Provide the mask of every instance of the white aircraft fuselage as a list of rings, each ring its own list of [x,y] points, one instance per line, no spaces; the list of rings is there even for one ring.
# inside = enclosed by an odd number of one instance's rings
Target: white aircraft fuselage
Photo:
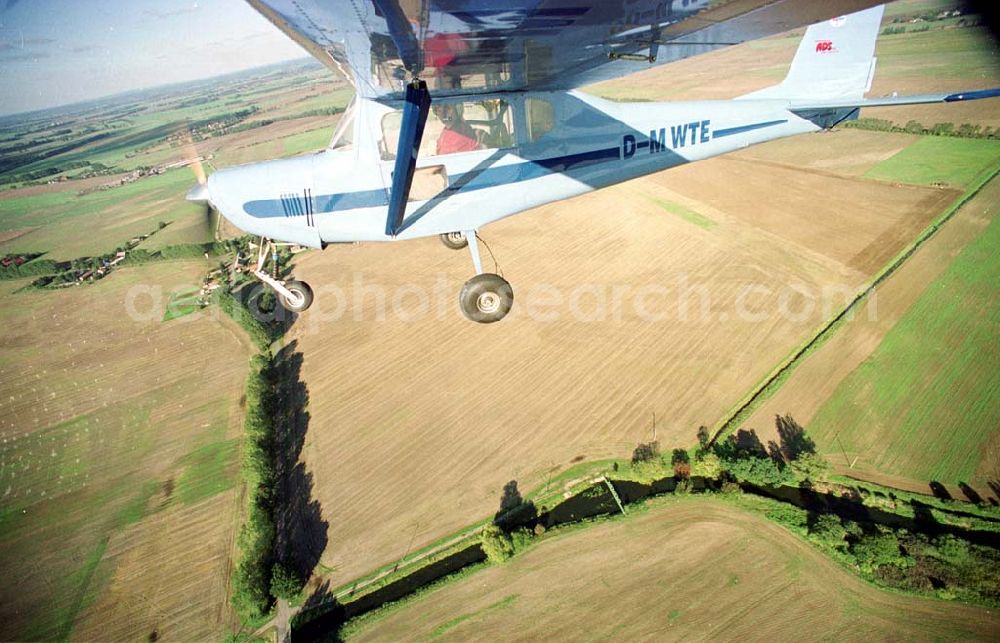
[[[357,100],[346,118],[352,119],[354,144],[309,155],[227,168],[210,175],[206,196],[223,216],[245,232],[320,249],[328,243],[406,239],[478,229],[489,223],[544,204],[568,198],[693,161],[701,160],[767,141],[821,129],[818,125],[788,110],[788,100],[742,100],[620,103],[576,92],[507,94],[509,139],[502,147],[436,155],[433,141],[425,138],[416,173],[427,172],[432,178],[429,190],[411,192],[402,227],[394,237],[385,232],[395,160],[384,152],[396,144],[384,141],[383,123],[396,109],[371,100]],[[550,129],[540,134],[529,131],[528,101],[550,105]],[[489,96],[469,100],[490,100]]]

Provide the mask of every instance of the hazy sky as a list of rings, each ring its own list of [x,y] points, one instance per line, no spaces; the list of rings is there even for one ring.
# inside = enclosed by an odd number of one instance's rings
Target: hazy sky
[[[129,90],[197,79],[308,55],[242,0],[0,0],[0,115],[76,102]]]

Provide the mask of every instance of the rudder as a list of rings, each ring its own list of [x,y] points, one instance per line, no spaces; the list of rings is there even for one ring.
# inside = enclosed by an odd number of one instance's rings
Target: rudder
[[[794,58],[788,74],[782,83],[739,97],[743,99],[835,100],[840,99],[860,99],[870,88],[876,61],[874,54],[884,8],[884,4],[869,9],[812,25],[807,29]]]

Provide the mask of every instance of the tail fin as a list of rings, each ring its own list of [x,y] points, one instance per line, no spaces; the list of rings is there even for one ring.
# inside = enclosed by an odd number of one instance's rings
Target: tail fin
[[[870,89],[875,67],[874,50],[885,6],[879,6],[810,26],[802,39],[787,76],[782,83],[741,97],[741,99],[778,99],[824,101],[860,99]]]

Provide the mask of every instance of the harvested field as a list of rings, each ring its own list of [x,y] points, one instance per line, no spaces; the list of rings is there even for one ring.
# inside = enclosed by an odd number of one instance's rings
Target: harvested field
[[[173,288],[197,283],[209,263],[194,261],[121,269],[100,282],[61,290],[2,294],[4,335],[0,343],[0,494],[1,575],[19,580],[0,589],[0,639],[114,638],[145,639],[151,631],[181,639],[222,638],[233,623],[227,601],[228,564],[239,508],[235,484],[241,414],[238,401],[250,352],[239,332],[227,323],[191,316],[165,324],[153,305],[158,288],[165,303]],[[128,315],[130,301],[139,318]]]
[[[304,357],[302,376],[310,392],[310,424],[302,459],[315,477],[313,493],[331,527],[321,570],[336,585],[401,557],[411,546],[423,546],[497,510],[504,485],[513,479],[526,491],[578,458],[622,457],[651,436],[651,415],[658,417],[658,439],[666,446],[690,445],[698,424],[712,424],[798,344],[879,267],[878,258],[894,255],[910,240],[896,230],[921,230],[953,195],[937,189],[898,186],[724,158],[684,167],[562,203],[547,206],[488,227],[484,233],[519,298],[511,317],[491,328],[468,324],[457,310],[456,293],[470,273],[468,253],[445,250],[436,239],[409,242],[405,253],[390,245],[338,246],[302,257],[295,274],[318,287],[318,303],[292,328]],[[427,314],[420,315],[422,296],[427,298]],[[829,195],[818,207],[816,194]],[[767,210],[748,205],[767,202]]]
[[[930,480],[954,484],[960,481],[978,486],[986,496],[987,481],[1000,478],[1000,423],[997,374],[1000,370],[995,347],[997,328],[997,213],[1000,200],[1000,181],[994,179],[892,276],[876,289],[877,318],[862,314],[844,325],[829,341],[804,360],[775,396],[766,402],[745,422],[766,440],[775,437],[774,415],[790,414],[808,428],[822,452],[854,476],[896,476],[925,491]]]
[[[765,167],[756,162],[729,157],[711,160],[714,172],[696,164],[661,173],[647,179],[730,215],[747,226],[771,233],[774,243],[786,244],[792,242],[817,253],[816,261],[830,260],[866,276],[876,272],[959,195],[958,191],[902,189],[872,181],[862,181],[783,166]],[[819,134],[802,138],[812,138],[817,150],[824,144],[818,137],[837,136]]]
[[[847,129],[838,129],[832,132],[820,134],[821,139],[811,136],[800,136],[774,141],[735,152],[728,157],[762,163],[772,163],[787,167],[851,177],[861,177],[879,163],[891,158],[917,141],[920,136]],[[824,154],[817,154],[817,140],[823,141]]]
[[[1000,631],[1000,618],[989,610],[892,594],[868,585],[789,532],[757,516],[715,499],[690,499],[664,503],[640,515],[558,535],[542,542],[499,567],[492,567],[428,593],[359,628],[352,640],[462,640],[475,639],[534,640],[552,638],[580,640],[828,640],[990,640]]]

